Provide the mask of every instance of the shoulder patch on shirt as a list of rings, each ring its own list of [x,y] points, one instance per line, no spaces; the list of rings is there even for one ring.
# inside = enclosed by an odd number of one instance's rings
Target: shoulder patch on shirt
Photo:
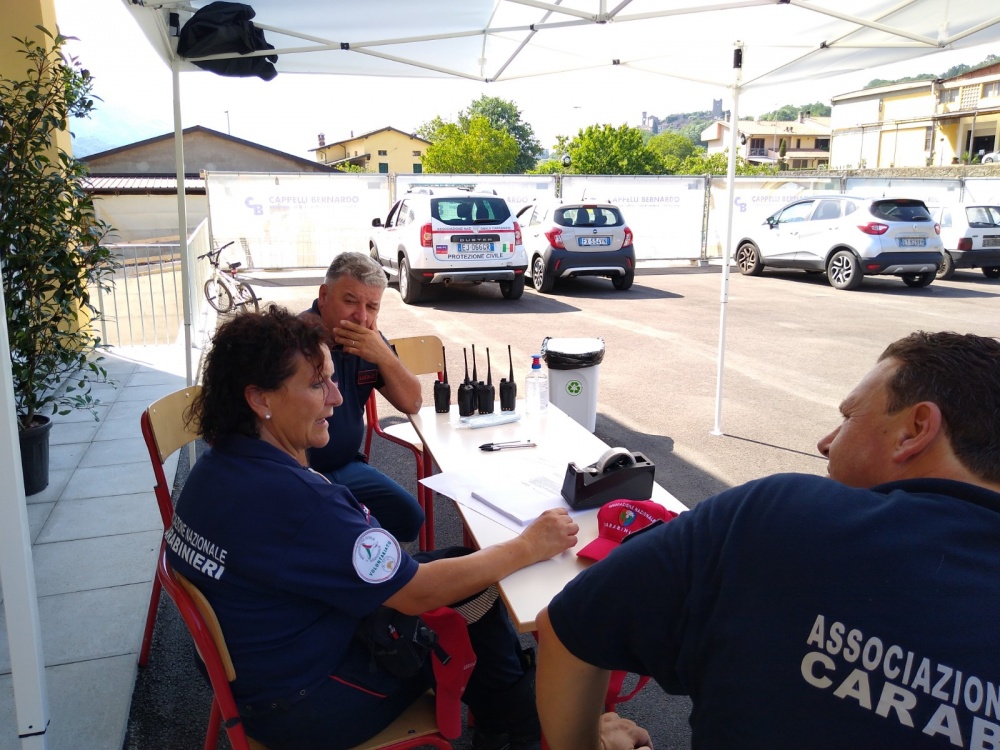
[[[363,385],[374,384],[377,382],[378,374],[378,369],[371,369],[369,370],[359,370],[357,374],[356,383],[358,385]]]
[[[401,556],[401,549],[399,544],[390,533],[380,528],[375,528],[361,534],[356,541],[354,548],[353,561],[356,572],[362,580],[371,583],[379,583],[391,579],[396,572]]]

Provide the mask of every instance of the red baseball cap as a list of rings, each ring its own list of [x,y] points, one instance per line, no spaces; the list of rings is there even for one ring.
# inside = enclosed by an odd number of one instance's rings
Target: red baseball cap
[[[432,665],[435,678],[436,712],[437,725],[441,734],[450,739],[457,739],[462,733],[461,698],[476,663],[476,655],[472,647],[465,618],[455,610],[447,607],[442,607],[420,615],[426,624],[437,633],[439,645],[450,659],[444,664],[436,651],[432,655]]]
[[[657,521],[668,521],[676,517],[676,513],[653,501],[618,499],[609,502],[602,506],[597,517],[599,534],[597,538],[578,551],[576,555],[596,560],[602,560],[629,535],[645,528]]]

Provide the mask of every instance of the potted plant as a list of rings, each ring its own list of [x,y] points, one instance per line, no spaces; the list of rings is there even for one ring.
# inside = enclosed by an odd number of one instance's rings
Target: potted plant
[[[66,38],[37,27],[51,42],[48,46],[15,37],[29,66],[20,81],[0,76],[0,261],[13,376],[13,388],[27,495],[40,491],[48,484],[48,433],[51,427],[50,414],[66,414],[73,408],[93,408],[97,402],[90,393],[91,382],[107,382],[106,372],[92,356],[100,342],[91,328],[101,315],[90,299],[93,284],[107,284],[117,265],[111,250],[99,244],[111,228],[96,217],[92,199],[83,188],[88,169],[57,144],[57,134],[67,131],[70,118],[87,116],[95,104],[91,97],[92,79],[75,58],[66,57],[62,51]]]

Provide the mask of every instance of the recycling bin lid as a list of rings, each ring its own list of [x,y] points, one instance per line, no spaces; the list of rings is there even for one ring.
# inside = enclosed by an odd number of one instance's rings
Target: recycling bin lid
[[[602,362],[605,351],[605,341],[601,338],[562,338],[546,337],[543,341],[541,349],[546,364],[550,369],[563,370],[595,366]]]

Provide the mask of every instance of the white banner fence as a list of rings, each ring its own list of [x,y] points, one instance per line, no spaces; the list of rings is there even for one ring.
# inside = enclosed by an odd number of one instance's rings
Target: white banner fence
[[[394,201],[411,189],[466,187],[494,191],[506,199],[514,213],[531,201],[588,199],[619,204],[634,235],[637,259],[642,261],[677,260],[699,261],[722,258],[726,233],[726,181],[724,177],[660,176],[400,174],[260,174],[214,172],[206,175],[211,233],[216,247],[233,241],[226,253],[230,260],[240,260],[247,269],[325,268],[334,256],[344,251],[368,252],[373,218],[385,219]],[[975,200],[1000,204],[1000,179],[927,179],[801,176],[736,177],[733,218],[733,240],[751,233],[780,207],[804,195],[838,193],[872,196],[915,197],[932,204]]]

